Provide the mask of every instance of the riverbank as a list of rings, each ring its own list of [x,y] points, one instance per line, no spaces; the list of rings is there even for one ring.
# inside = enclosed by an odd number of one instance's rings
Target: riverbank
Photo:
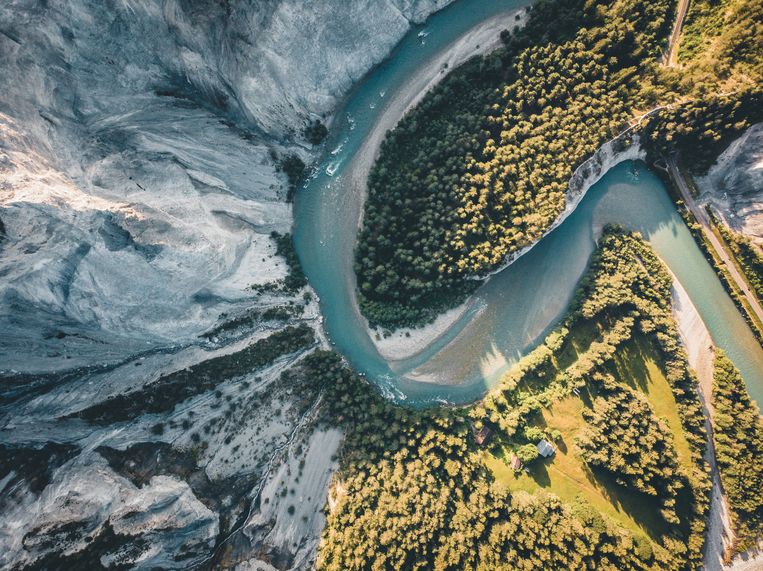
[[[757,550],[744,553],[735,557],[729,565],[724,565],[725,555],[731,547],[734,539],[734,534],[731,524],[729,507],[721,485],[719,472],[716,464],[711,419],[713,413],[712,400],[714,345],[708,330],[686,291],[674,276],[672,302],[673,312],[690,365],[697,375],[699,383],[700,396],[704,406],[709,439],[706,458],[711,469],[712,487],[705,548],[704,567],[705,571],[751,571],[763,568],[763,552]]]
[[[346,175],[352,185],[357,185],[363,201],[365,202],[368,175],[378,155],[381,144],[389,130],[394,128],[403,116],[423,98],[430,89],[435,85],[451,70],[473,57],[487,53],[500,47],[500,31],[504,29],[514,29],[524,25],[526,18],[526,8],[521,8],[497,15],[478,24],[430,59],[405,83],[393,94],[385,99],[384,107],[368,135],[345,170]],[[357,223],[362,224],[362,213]]]
[[[723,568],[724,556],[732,546],[734,534],[732,529],[728,505],[724,495],[716,462],[711,419],[713,412],[712,405],[713,363],[714,346],[709,332],[684,288],[673,275],[672,309],[687,356],[689,364],[697,375],[699,383],[699,392],[705,414],[705,421],[708,434],[708,446],[705,456],[711,470],[712,488],[708,515],[704,559],[704,567],[706,571],[719,571]]]
[[[759,337],[761,336],[759,324],[763,324],[763,310],[741,267],[738,267],[738,261],[724,242],[723,238],[715,229],[710,216],[706,210],[696,203],[687,182],[674,157],[667,159],[668,171],[674,184],[692,217],[699,228],[700,234],[696,237],[705,243],[704,249],[709,257],[708,261],[714,266],[721,280],[743,314],[746,318],[751,328]]]
[[[570,180],[566,206],[564,211],[538,241],[511,255],[501,267],[482,279],[488,279],[502,271],[532,250],[540,241],[556,229],[575,211],[590,189],[611,169],[622,162],[643,159],[645,155],[637,137],[628,144],[622,145],[619,137],[604,144],[574,172]],[[412,329],[408,328],[400,329],[384,337],[381,329],[373,331],[375,345],[381,356],[388,361],[398,361],[406,359],[424,350],[448,331],[449,327],[462,317],[471,306],[475,298],[471,297],[458,307],[440,315],[433,323],[421,328]],[[494,375],[509,364],[502,355],[494,355],[483,363],[482,372],[488,376]],[[410,377],[420,382],[440,384],[453,384],[453,382],[444,383],[438,375],[434,375],[424,369],[411,372]],[[593,232],[594,241],[598,239],[602,227],[594,227]]]
[[[605,143],[590,157],[579,166],[573,173],[568,183],[568,189],[565,199],[565,209],[535,242],[509,255],[501,265],[479,280],[498,274],[527,253],[563,223],[577,208],[588,192],[610,169],[625,161],[643,160],[646,156],[646,152],[641,146],[637,135],[629,144],[616,149],[616,145],[626,134],[624,133]],[[600,227],[593,232],[597,235],[601,231]]]
[[[423,351],[450,330],[460,318],[464,315],[471,305],[470,300],[458,307],[439,315],[432,323],[420,328],[402,328],[392,332],[386,331],[382,328],[369,329],[369,334],[379,354],[388,362],[393,362],[408,359]]]
[[[526,8],[521,8],[497,15],[478,24],[425,63],[419,71],[385,101],[385,106],[362,145],[345,169],[345,175],[349,182],[349,190],[359,196],[360,206],[357,226],[361,227],[369,173],[378,156],[380,147],[388,131],[393,128],[407,112],[411,109],[450,71],[473,57],[493,51],[501,45],[500,32],[505,29],[515,29],[524,25],[526,18]],[[387,361],[397,361],[410,358],[423,351],[448,331],[471,306],[469,301],[442,314],[432,323],[420,328],[399,329],[385,337],[383,328],[372,329],[367,326],[367,333],[380,355]],[[357,307],[357,299],[353,295],[353,304]],[[353,288],[357,288],[353,274]]]

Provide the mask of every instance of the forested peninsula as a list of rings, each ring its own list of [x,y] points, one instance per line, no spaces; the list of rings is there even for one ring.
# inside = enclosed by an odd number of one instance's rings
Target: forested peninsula
[[[671,312],[671,277],[658,258],[638,235],[613,227],[606,229],[566,318],[538,347],[516,365],[483,400],[468,407],[418,410],[392,405],[330,352],[316,352],[304,359],[299,375],[314,381],[325,396],[324,423],[341,426],[347,436],[339,457],[340,467],[329,492],[327,521],[316,564],[322,570],[380,569],[442,570],[499,569],[555,569],[680,570],[701,568],[710,483],[704,456],[707,438],[696,378],[688,367]]]
[[[697,154],[696,169],[707,168],[722,144],[763,115],[762,68],[754,31],[762,8],[749,0],[702,5],[688,15],[688,30],[679,59],[687,64],[677,69],[663,65],[663,56],[674,17],[674,1],[621,0],[595,3],[578,0],[543,0],[531,6],[525,27],[502,35],[503,47],[490,55],[475,58],[450,73],[388,134],[369,178],[363,225],[358,237],[355,262],[361,310],[372,324],[391,328],[420,325],[433,319],[438,313],[463,301],[485,275],[499,267],[510,255],[538,241],[564,210],[568,183],[574,171],[604,143],[625,130],[648,111],[656,110],[640,127],[652,157],[686,148]]]

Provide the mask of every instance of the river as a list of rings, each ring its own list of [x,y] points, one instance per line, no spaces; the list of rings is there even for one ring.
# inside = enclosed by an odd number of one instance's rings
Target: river
[[[437,341],[412,358],[389,363],[376,351],[356,304],[353,253],[364,192],[351,167],[363,158],[360,151],[390,110],[390,100],[418,73],[430,68],[432,59],[480,23],[527,4],[516,0],[499,1],[459,0],[407,34],[389,58],[368,75],[350,95],[331,128],[324,155],[311,179],[298,191],[295,206],[295,244],[309,282],[319,295],[325,330],[335,349],[393,400],[421,406],[437,402],[464,403],[477,399],[499,380],[502,374],[557,324],[564,313],[595,246],[594,235],[605,223],[618,223],[642,233],[684,286],[709,330],[715,344],[725,350],[741,372],[753,399],[763,404],[763,351],[700,251],[674,207],[662,183],[643,163],[626,161],[610,169],[580,203],[574,213],[526,254],[487,281],[473,296],[467,312]]]

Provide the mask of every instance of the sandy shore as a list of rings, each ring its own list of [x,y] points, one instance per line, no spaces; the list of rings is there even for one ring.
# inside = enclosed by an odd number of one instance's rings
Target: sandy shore
[[[687,293],[674,276],[672,297],[673,313],[676,320],[681,338],[687,352],[689,364],[695,371],[699,381],[700,395],[705,409],[708,432],[710,439],[706,457],[711,469],[712,486],[704,562],[704,570],[709,571],[731,570],[736,571],[751,571],[763,569],[763,550],[759,549],[739,555],[728,565],[723,564],[724,554],[731,545],[733,538],[728,504],[722,490],[715,454],[710,416],[713,412],[711,398],[713,375],[713,358],[714,347],[709,332]]]
[[[724,570],[741,571],[759,571],[763,569],[763,542],[761,542],[757,550],[751,550],[735,557],[731,564],[723,567]]]
[[[513,29],[525,24],[525,8],[498,15],[482,22],[464,34],[456,41],[428,61],[399,89],[385,100],[385,106],[368,136],[345,171],[349,185],[364,203],[367,191],[366,184],[370,170],[376,160],[380,146],[388,130],[392,129],[405,114],[434,86],[450,71],[472,57],[492,51],[500,46],[500,32],[505,29]],[[398,330],[386,339],[377,331],[368,328],[368,334],[381,356],[388,360],[401,360],[409,358],[421,352],[443,335],[463,314],[469,307],[469,301],[441,315],[432,323],[421,328]],[[362,224],[362,207],[358,225]]]
[[[380,355],[389,362],[404,360],[418,354],[447,332],[464,313],[470,307],[468,302],[456,308],[439,315],[432,324],[419,328],[405,328],[399,329],[385,338],[383,329],[370,330],[369,333]]]
[[[709,412],[712,412],[710,397],[712,388],[713,356],[714,346],[709,332],[701,318],[696,308],[683,287],[674,276],[673,281],[672,301],[673,311],[681,338],[687,353],[689,364],[696,372],[699,380],[701,393]]]
[[[709,332],[685,290],[674,276],[673,280],[672,301],[673,314],[677,323],[682,342],[687,352],[689,364],[696,373],[699,381],[700,397],[703,403],[709,440],[705,458],[710,466],[712,485],[704,559],[704,570],[709,571],[719,571],[723,568],[724,554],[730,547],[733,540],[729,510],[723,494],[716,462],[710,417],[712,413],[712,404],[711,399],[714,349]]]

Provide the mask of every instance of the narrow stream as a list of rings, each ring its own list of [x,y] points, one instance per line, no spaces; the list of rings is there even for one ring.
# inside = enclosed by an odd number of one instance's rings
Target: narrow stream
[[[430,59],[482,21],[526,4],[517,0],[501,1],[459,0],[407,34],[389,59],[377,68],[356,88],[332,127],[325,154],[315,174],[298,193],[295,208],[295,244],[309,281],[320,297],[325,329],[336,349],[360,372],[378,385],[392,399],[420,405],[436,402],[464,403],[476,399],[498,381],[503,372],[536,345],[563,315],[595,246],[594,231],[607,223],[618,223],[641,232],[682,283],[710,331],[715,343],[726,351],[742,373],[752,397],[763,404],[763,351],[693,240],[659,180],[643,163],[624,162],[609,170],[589,192],[572,215],[519,260],[486,282],[474,295],[469,311],[440,339],[415,357],[390,364],[379,354],[368,335],[365,321],[357,310],[352,262],[358,222],[362,205],[362,190],[345,172],[384,111],[386,101]]]

